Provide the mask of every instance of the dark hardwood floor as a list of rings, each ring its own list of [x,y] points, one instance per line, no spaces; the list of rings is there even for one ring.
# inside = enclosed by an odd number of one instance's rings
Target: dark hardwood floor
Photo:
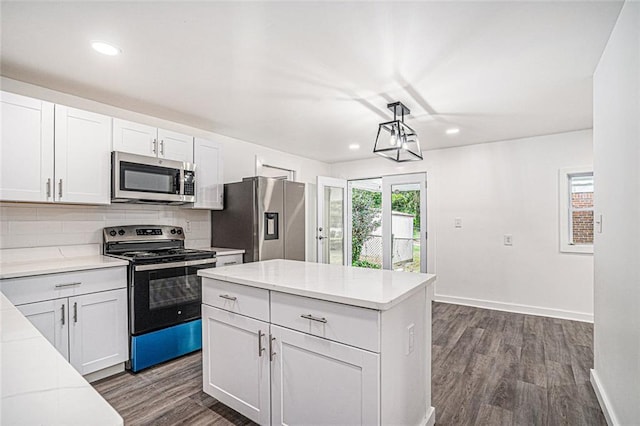
[[[593,364],[593,329],[592,324],[502,312],[442,303],[433,303],[432,367],[432,403],[436,409],[437,425],[607,425],[589,381],[589,370]],[[201,392],[201,353],[198,352],[136,374],[125,373],[94,383],[95,387],[123,417],[127,425],[251,425],[251,421]]]

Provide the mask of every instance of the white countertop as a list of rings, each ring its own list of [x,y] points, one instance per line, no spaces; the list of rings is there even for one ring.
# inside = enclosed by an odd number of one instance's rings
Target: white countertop
[[[270,260],[226,267],[206,269],[197,272],[200,276],[271,290],[379,310],[388,310],[420,289],[435,282],[436,276],[432,274],[388,271],[286,260]]]
[[[34,326],[0,292],[0,353],[1,364],[0,377],[0,425],[40,425],[47,424],[70,425],[123,425],[123,419],[102,397],[58,352]]]
[[[56,273],[123,266],[129,265],[127,261],[99,254],[99,246],[95,247],[90,245],[86,246],[48,247],[0,250],[0,279],[23,277],[37,275]]]

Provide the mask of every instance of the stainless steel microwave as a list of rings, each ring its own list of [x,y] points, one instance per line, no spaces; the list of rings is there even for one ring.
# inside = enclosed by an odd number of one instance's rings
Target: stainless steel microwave
[[[180,204],[195,202],[195,164],[114,151],[112,155],[112,202],[118,202]]]

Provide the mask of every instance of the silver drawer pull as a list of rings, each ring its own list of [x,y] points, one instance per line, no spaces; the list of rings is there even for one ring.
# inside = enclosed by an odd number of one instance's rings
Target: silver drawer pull
[[[272,362],[274,357],[276,354],[276,353],[273,349],[273,342],[277,339],[270,334],[269,337],[269,353],[270,351],[269,357],[269,361]]]
[[[223,266],[236,264],[239,262],[235,261],[230,261],[232,262],[227,262],[222,265]]]
[[[62,288],[74,286],[80,285],[83,283],[79,282],[71,282],[73,283],[57,284],[56,283],[55,288]]]
[[[227,294],[222,294],[218,296],[224,299],[232,301],[236,301],[237,299],[238,298],[234,296],[230,296]]]
[[[65,305],[63,304],[61,305],[62,321],[62,325],[65,325]]]
[[[323,323],[327,323],[327,319],[323,317],[314,317],[313,315],[309,314],[305,315],[301,315],[301,317],[307,319]]]

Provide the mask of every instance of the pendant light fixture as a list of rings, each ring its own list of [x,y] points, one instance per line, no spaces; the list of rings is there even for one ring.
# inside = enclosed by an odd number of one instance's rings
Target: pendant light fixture
[[[413,129],[404,123],[404,116],[410,114],[410,110],[400,102],[396,102],[387,104],[387,108],[393,111],[394,115],[393,121],[380,123],[373,151],[374,153],[398,162],[415,161],[423,159],[417,134]]]

